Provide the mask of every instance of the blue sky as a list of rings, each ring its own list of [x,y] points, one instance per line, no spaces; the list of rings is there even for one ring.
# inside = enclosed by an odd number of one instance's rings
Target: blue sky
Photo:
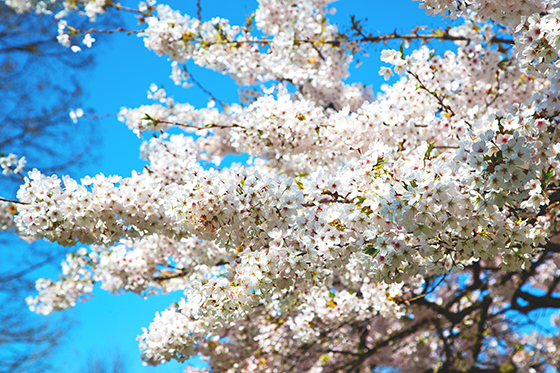
[[[128,373],[152,372],[157,373],[182,371],[180,364],[172,363],[154,368],[141,365],[136,337],[152,320],[156,311],[160,311],[179,298],[180,294],[151,298],[146,300],[131,294],[115,296],[96,289],[94,299],[69,311],[78,323],[67,337],[67,342],[59,354],[57,371],[62,373],[81,372],[91,354],[110,362],[115,350],[124,356]],[[98,114],[117,113],[122,106],[135,107],[152,102],[145,97],[151,83],[164,86],[179,102],[188,102],[197,107],[207,106],[208,96],[195,86],[188,89],[177,88],[169,78],[170,64],[165,57],[159,57],[144,48],[142,40],[134,35],[119,34],[97,39],[93,46],[97,61],[96,67],[80,78],[85,92],[84,109],[92,109]],[[419,3],[406,0],[383,1],[379,0],[340,0],[333,4],[339,11],[330,19],[343,25],[349,25],[351,13],[359,19],[368,18],[365,28],[372,33],[408,32],[418,25],[434,26],[439,19],[427,16],[418,7]],[[129,176],[132,170],[141,170],[144,164],[138,157],[140,140],[114,117],[107,117],[97,122],[101,140],[98,151],[100,158],[71,175],[78,178],[99,173]],[[232,24],[240,24],[257,6],[256,0],[201,0],[203,18],[207,20],[215,16],[229,18]],[[237,89],[230,78],[189,64],[189,70],[199,82],[221,100],[228,103],[237,102]],[[377,74],[380,66],[379,55],[384,46],[377,45],[367,50],[371,57],[362,59],[363,65],[358,69],[352,69],[349,81],[360,81],[371,85],[375,93],[385,81]],[[168,3],[174,8],[188,14],[196,15],[196,0],[178,0]],[[126,15],[127,28],[137,29],[134,18]],[[123,5],[134,7],[136,3],[125,1]]]

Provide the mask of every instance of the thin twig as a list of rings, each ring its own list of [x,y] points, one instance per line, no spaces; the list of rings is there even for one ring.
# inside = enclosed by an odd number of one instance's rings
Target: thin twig
[[[7,199],[3,198],[0,197],[0,201],[5,202],[17,204],[28,205],[30,205],[30,203],[22,202],[14,200]]]
[[[123,6],[119,3],[115,3],[117,4],[108,5],[114,7],[115,9],[129,12],[139,14],[146,17],[151,16],[152,16],[152,13],[150,12],[146,12],[136,9]],[[150,7],[150,9],[154,9],[154,7]]]
[[[443,109],[448,112],[451,116],[455,116],[456,115],[452,108],[447,104],[444,103],[442,98],[436,93],[433,91],[429,90],[421,80],[417,74],[407,69],[407,73],[414,77],[417,81],[419,85],[420,89],[421,88],[427,92],[435,98]]]
[[[197,126],[186,123],[183,123],[163,120],[152,118],[149,119],[156,124],[159,123],[169,124],[183,127],[201,130],[205,129],[216,128],[226,129],[229,128],[245,128],[237,124],[233,123],[230,125],[221,125],[212,123],[204,126]]]
[[[500,95],[499,90],[500,92],[500,80],[499,75],[500,71],[499,70],[496,72],[496,76],[497,84],[495,97],[489,102],[486,104],[485,109],[485,110],[489,108],[492,104],[494,104],[497,99],[498,99]]]
[[[196,6],[197,8],[197,17],[200,22],[202,22],[201,11],[202,11],[201,6],[201,0],[197,0]]]
[[[130,34],[143,32],[143,30],[137,30],[125,29],[120,27],[116,29],[110,30],[104,30],[89,28],[91,29],[85,30],[77,29],[70,26],[66,26],[72,33],[81,34],[79,33],[86,34],[98,33],[111,34],[121,32],[125,32]]]
[[[213,95],[210,91],[205,88],[195,79],[193,75],[189,73],[187,69],[186,64],[184,64],[183,67],[184,72],[188,75],[190,80],[201,90],[206,94],[213,100],[219,104],[220,106],[225,107],[226,105],[220,100]]]
[[[394,40],[405,40],[409,41],[418,40],[466,41],[468,42],[473,40],[465,36],[454,36],[446,33],[442,34],[403,34],[394,33],[376,36],[365,36],[355,39],[349,39],[345,41],[337,40],[331,40],[321,41],[308,39],[298,40],[294,43],[294,47],[300,44],[329,44],[333,46],[338,47],[345,43],[376,43]],[[232,40],[210,41],[192,38],[190,40],[206,46],[225,44],[230,44],[238,46],[245,44],[258,44],[267,45],[273,43],[273,39]],[[133,30],[121,28],[120,27],[114,30],[102,30],[96,29],[82,30],[67,26],[70,31],[77,33],[103,33],[110,34],[118,32],[137,33],[143,32],[143,30]],[[515,42],[511,39],[507,39],[494,37],[488,42],[502,44],[512,44]]]
[[[20,278],[25,275],[35,270],[48,264],[58,257],[62,257],[61,256],[66,253],[63,252],[50,256],[40,262],[30,266],[20,271],[0,278],[0,283],[6,283],[15,279]]]
[[[454,36],[446,32],[439,34],[420,34],[416,33],[408,34],[402,34],[394,33],[385,35],[381,35],[373,37],[369,36],[362,37],[361,39],[349,40],[355,42],[371,42],[376,43],[384,41],[395,40],[395,39],[402,40],[432,40],[455,41],[469,41],[473,40],[465,36]],[[501,44],[514,44],[514,41],[511,39],[507,39],[496,37],[494,37],[489,40],[490,43]]]

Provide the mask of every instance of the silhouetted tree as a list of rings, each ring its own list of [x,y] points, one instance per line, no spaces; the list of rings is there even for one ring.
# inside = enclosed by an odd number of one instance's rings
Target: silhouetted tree
[[[69,116],[69,111],[80,104],[81,89],[78,83],[80,73],[93,62],[89,53],[72,54],[59,44],[56,38],[56,26],[52,17],[30,14],[18,14],[0,0],[0,156],[12,153],[26,157],[28,167],[45,167],[51,171],[67,170],[91,160],[90,151],[96,138],[92,125],[85,121],[81,122],[79,127],[74,126]],[[25,298],[33,289],[34,281],[27,279],[27,274],[52,262],[58,265],[61,255],[37,242],[29,245],[7,231],[0,235],[0,364],[0,373],[41,372],[49,369],[49,359],[70,324],[62,319],[48,320],[35,316],[26,309]],[[1,196],[14,196],[21,179],[19,175],[2,176],[0,187]]]

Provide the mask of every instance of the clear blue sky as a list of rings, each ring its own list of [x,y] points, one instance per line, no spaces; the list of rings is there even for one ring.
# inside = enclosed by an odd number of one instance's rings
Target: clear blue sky
[[[160,311],[179,298],[180,294],[151,298],[146,300],[131,294],[116,296],[108,294],[96,289],[94,299],[70,311],[79,324],[67,335],[67,341],[59,356],[60,364],[56,370],[62,373],[82,372],[89,356],[93,355],[110,361],[115,351],[120,352],[126,360],[127,373],[151,372],[156,373],[183,371],[179,364],[173,363],[154,368],[141,366],[136,338],[141,332],[141,327],[147,327],[153,318],[156,311]],[[135,35],[129,36],[122,34],[98,39],[94,45],[98,65],[82,77],[81,83],[86,95],[84,108],[94,109],[97,114],[116,113],[124,106],[133,107],[151,103],[146,97],[150,84],[164,85],[178,102],[188,102],[197,107],[207,106],[208,97],[196,87],[185,89],[175,87],[170,79],[170,64],[165,57],[159,57],[144,48],[142,40]],[[359,19],[367,18],[366,29],[372,33],[408,32],[418,25],[445,24],[435,18],[426,16],[418,7],[419,3],[408,0],[340,0],[333,4],[339,10],[330,20],[348,26],[351,13]],[[143,162],[138,159],[140,140],[114,117],[108,117],[98,122],[102,140],[99,151],[101,158],[74,174],[78,178],[100,172],[128,176],[132,170],[142,170]],[[240,24],[257,6],[256,0],[201,0],[203,19],[219,16],[230,19],[232,24]],[[221,100],[230,103],[236,102],[237,90],[230,78],[190,65],[188,70],[208,89]],[[377,74],[380,66],[379,53],[385,47],[378,45],[368,49],[370,57],[362,60],[364,64],[359,69],[351,71],[350,81],[359,81],[372,85],[374,91],[379,91],[379,86],[385,81]],[[182,0],[168,3],[174,8],[192,15],[196,14],[196,0]],[[128,17],[128,28],[137,28],[132,17]],[[123,5],[136,6],[133,1],[125,1]]]

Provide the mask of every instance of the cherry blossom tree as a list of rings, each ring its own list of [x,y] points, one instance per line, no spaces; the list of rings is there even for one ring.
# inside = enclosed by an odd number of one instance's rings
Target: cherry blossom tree
[[[186,372],[216,371],[241,372],[365,372],[394,370],[401,372],[539,372],[560,370],[560,310],[559,151],[560,3],[556,0],[425,0],[419,3],[429,14],[457,19],[451,28],[431,32],[418,28],[406,34],[373,35],[354,17],[347,33],[329,21],[330,0],[262,0],[244,25],[233,25],[225,19],[203,20],[200,13],[190,16],[150,1],[132,9],[111,1],[44,1],[4,0],[18,12],[46,12],[58,19],[59,42],[75,51],[91,44],[99,33],[125,32],[139,34],[148,49],[171,60],[171,77],[178,86],[193,82],[184,65],[189,61],[232,77],[240,87],[252,87],[254,94],[230,106],[215,100],[204,109],[176,101],[156,85],[150,90],[153,105],[122,109],[119,119],[144,141],[141,150],[147,168],[128,177],[98,175],[77,180],[30,170],[14,201],[6,202],[16,212],[3,215],[3,229],[77,248],[66,257],[59,280],[38,279],[36,296],[27,299],[30,308],[41,315],[63,310],[89,298],[95,283],[111,293],[132,292],[144,297],[179,290],[185,295],[159,314],[138,338],[144,363],[154,365],[200,355],[208,358],[209,368],[186,368]],[[375,96],[366,85],[345,83],[349,68],[370,44],[386,43],[380,57],[386,65],[378,72],[393,83]],[[74,13],[94,21],[111,8],[138,16],[139,30],[78,28],[64,18]],[[227,154],[248,154],[246,164],[218,167]],[[549,326],[533,322],[538,310],[553,310]],[[5,169],[19,170],[13,158]]]

